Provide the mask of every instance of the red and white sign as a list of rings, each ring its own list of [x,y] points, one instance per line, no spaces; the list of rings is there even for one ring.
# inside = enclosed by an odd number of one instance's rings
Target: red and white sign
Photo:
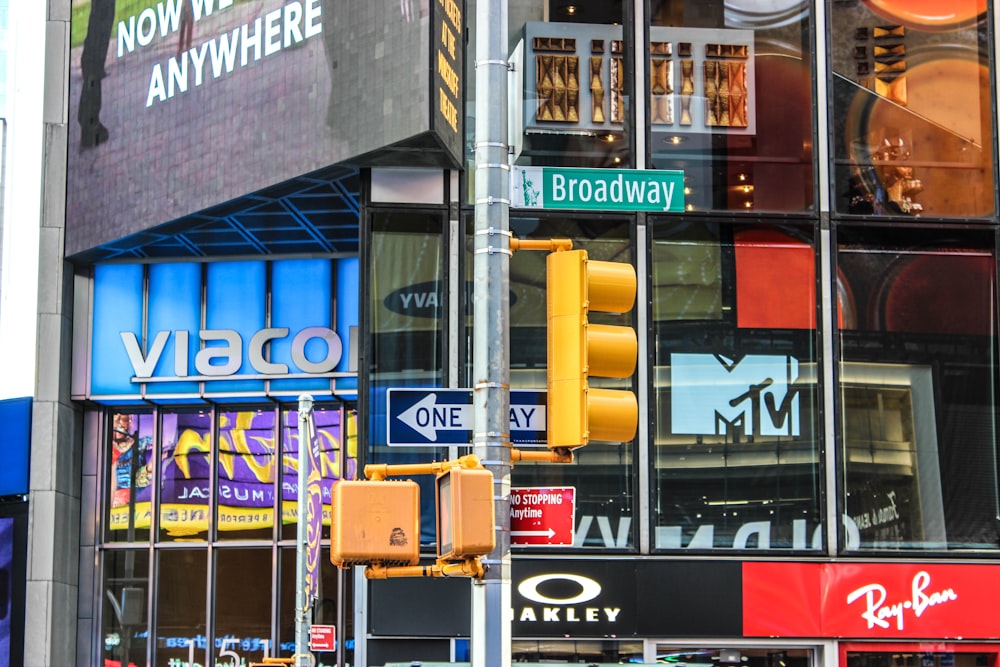
[[[336,642],[336,634],[334,625],[310,625],[309,647],[312,651],[334,651]]]
[[[575,487],[523,487],[510,489],[510,531],[512,545],[572,546],[575,521]]]
[[[806,636],[892,639],[925,638],[1000,638],[1000,617],[994,612],[1000,595],[1000,570],[997,566],[973,564],[883,563],[789,563],[748,562],[743,564],[743,625],[746,636]]]

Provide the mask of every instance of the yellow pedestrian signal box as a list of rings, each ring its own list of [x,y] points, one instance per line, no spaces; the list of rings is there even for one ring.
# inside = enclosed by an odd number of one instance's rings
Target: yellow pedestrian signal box
[[[398,481],[365,481],[341,480],[334,485],[332,493],[330,534],[331,538],[330,561],[339,567],[376,564],[387,565],[415,565],[419,563],[420,528],[419,485],[412,480]]]
[[[482,468],[451,467],[436,477],[437,497],[437,524],[438,558],[444,561],[462,560],[491,553],[496,548],[493,476],[491,472]]]
[[[592,387],[592,378],[627,378],[633,375],[637,360],[637,338],[635,330],[630,326],[595,324],[589,321],[592,314],[602,312],[623,314],[631,311],[635,302],[637,279],[632,264],[590,260],[585,250],[552,251],[547,257],[547,444],[549,448],[573,448],[586,445],[591,441],[627,442],[634,438],[638,421],[638,408],[635,393],[629,390]]]

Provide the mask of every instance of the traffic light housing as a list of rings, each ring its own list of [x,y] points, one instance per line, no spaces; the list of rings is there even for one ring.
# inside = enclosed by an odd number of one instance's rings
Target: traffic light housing
[[[436,491],[438,559],[444,561],[454,561],[486,555],[494,550],[496,541],[493,474],[488,470],[481,468],[451,467],[436,476]]]
[[[635,372],[638,347],[636,333],[633,327],[590,323],[590,314],[599,312],[626,313],[633,309],[636,293],[636,274],[632,264],[590,260],[585,250],[558,250],[547,255],[547,444],[549,448],[573,448],[586,445],[591,441],[627,442],[634,438],[638,421],[638,409],[636,395],[630,390],[591,387],[591,377],[628,378]]]
[[[398,481],[369,481],[341,480],[333,486],[331,506],[331,523],[330,530],[331,544],[330,561],[339,567],[348,567],[354,565],[415,565],[419,562],[420,526],[419,485],[412,480]]]

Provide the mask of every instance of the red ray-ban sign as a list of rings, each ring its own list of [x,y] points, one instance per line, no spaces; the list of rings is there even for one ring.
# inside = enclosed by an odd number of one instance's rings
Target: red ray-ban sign
[[[510,517],[511,545],[571,546],[573,542],[575,511],[575,487],[524,487],[511,489],[510,498]]]

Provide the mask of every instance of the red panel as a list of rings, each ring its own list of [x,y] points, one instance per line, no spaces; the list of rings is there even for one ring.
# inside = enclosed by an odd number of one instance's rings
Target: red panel
[[[900,638],[1000,638],[1000,616],[996,612],[996,602],[1000,597],[1000,567],[985,565],[914,564],[870,564],[848,565],[829,564],[824,566],[824,587],[826,591],[823,610],[823,628],[825,636],[846,637]]]
[[[745,562],[743,566],[743,631],[745,636],[817,637],[821,636],[820,614],[821,604],[820,585],[821,565],[812,563],[787,563]]]
[[[740,231],[735,236],[737,326],[747,328],[775,328],[814,329],[816,324],[815,275],[815,255],[813,246],[778,230],[766,228],[756,228]]]

